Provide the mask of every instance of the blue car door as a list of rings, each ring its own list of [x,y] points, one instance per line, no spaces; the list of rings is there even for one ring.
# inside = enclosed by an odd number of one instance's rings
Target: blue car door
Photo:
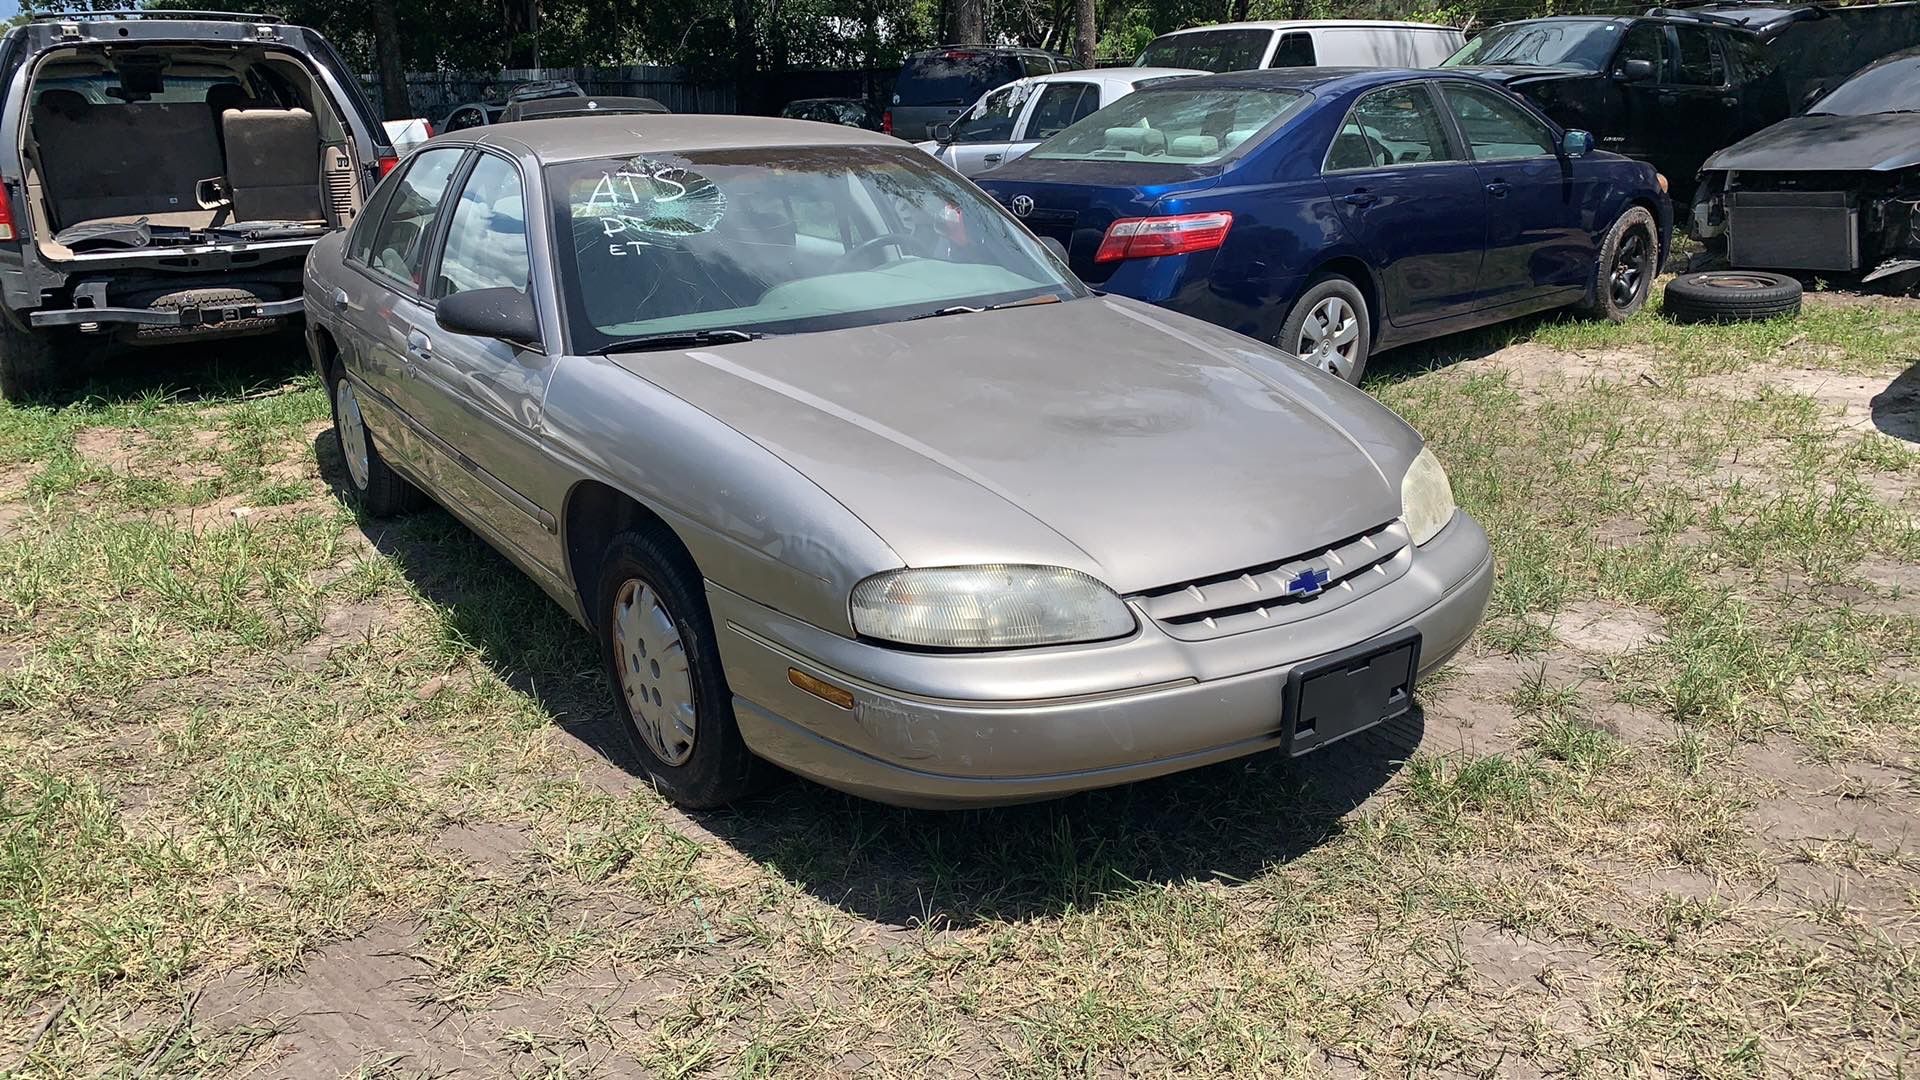
[[[1593,271],[1593,239],[1581,226],[1581,186],[1576,183],[1571,163],[1562,157],[1554,130],[1520,102],[1492,86],[1449,80],[1442,83],[1444,97],[1471,156],[1485,195],[1487,231],[1477,306],[1488,307],[1537,299],[1573,288],[1585,288]]]
[[[1356,100],[1329,146],[1321,174],[1348,236],[1364,251],[1381,285],[1385,320],[1405,326],[1460,313],[1473,307],[1488,227],[1486,202],[1478,174],[1456,145],[1428,83],[1408,82],[1369,91]]]

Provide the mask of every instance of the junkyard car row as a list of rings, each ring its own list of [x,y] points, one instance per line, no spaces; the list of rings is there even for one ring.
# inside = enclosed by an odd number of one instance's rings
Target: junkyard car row
[[[1494,581],[1490,547],[1419,435],[1354,385],[1380,349],[1558,306],[1623,320],[1644,306],[1672,243],[1670,183],[1707,161],[1691,227],[1737,264],[1854,271],[1920,261],[1905,183],[1915,159],[1888,141],[1920,56],[1887,59],[1794,119],[1714,158],[1691,144],[1622,157],[1622,135],[1559,122],[1540,91],[1570,64],[1627,93],[1700,85],[1725,97],[1767,65],[1758,34],[1712,15],[1656,12],[1645,19],[1537,21],[1489,30],[1443,66],[1327,67],[1339,49],[1429,48],[1457,32],[1408,24],[1247,24],[1153,46],[1183,70],[1068,73],[1050,53],[965,46],[915,56],[883,128],[937,140],[923,150],[852,122],[656,114],[649,102],[528,97],[521,122],[486,111],[395,161],[386,135],[326,42],[298,28],[231,20],[116,17],[31,22],[0,44],[12,118],[0,229],[0,369],[9,397],[43,386],[77,336],[223,335],[275,328],[299,311],[315,371],[328,389],[348,486],[367,515],[402,513],[430,497],[487,539],[595,634],[635,755],[668,795],[692,807],[740,798],[772,763],[844,790],[905,805],[981,805],[1051,797],[1271,749],[1300,755],[1409,712],[1419,680],[1462,648],[1483,616]],[[102,154],[138,152],[167,163],[134,176],[106,168]],[[1232,47],[1276,70],[1202,74]],[[976,128],[998,138],[999,161],[960,159]],[[101,149],[103,130],[177,146]]]

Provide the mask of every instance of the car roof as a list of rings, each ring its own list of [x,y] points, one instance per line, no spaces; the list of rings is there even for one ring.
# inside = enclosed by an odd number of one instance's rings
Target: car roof
[[[1148,79],[1208,74],[1200,69],[1172,67],[1123,67],[1081,69],[1027,77],[1013,82],[1028,85],[1039,85],[1061,82],[1091,82],[1129,86]]]
[[[1383,20],[1312,19],[1305,20],[1250,21],[1221,23],[1190,27],[1160,35],[1164,37],[1205,31],[1254,29],[1270,30],[1333,28],[1380,29],[1387,28],[1456,31],[1456,28],[1439,24],[1422,22]]]
[[[445,136],[437,143],[516,144],[546,163],[635,156],[645,154],[809,146],[879,146],[908,149],[909,144],[882,133],[792,119],[705,114],[628,114],[609,116],[564,117],[517,122],[473,129],[471,138],[462,139],[464,131]]]
[[[1481,76],[1463,69],[1421,69],[1349,67],[1295,67],[1291,68],[1258,69],[1212,74],[1144,88],[1141,92],[1151,92],[1254,88],[1263,89],[1340,90],[1386,84],[1412,78],[1456,77],[1487,81]]]

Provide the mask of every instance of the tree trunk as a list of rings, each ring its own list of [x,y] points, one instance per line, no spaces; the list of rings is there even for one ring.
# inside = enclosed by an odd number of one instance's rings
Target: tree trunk
[[[1233,0],[1230,21],[1239,22],[1247,21],[1249,17],[1251,0]]]
[[[1074,57],[1077,68],[1094,68],[1096,60],[1097,16],[1095,0],[1076,0],[1076,15],[1077,33]]]
[[[953,5],[954,17],[953,41],[957,44],[985,44],[986,32],[984,21],[984,0],[955,0]]]
[[[759,110],[757,37],[755,24],[756,0],[732,0],[732,9],[734,40],[734,75],[736,106],[740,113],[754,116]]]
[[[409,119],[413,116],[407,83],[405,59],[394,0],[373,0],[373,17],[376,55],[386,119]]]

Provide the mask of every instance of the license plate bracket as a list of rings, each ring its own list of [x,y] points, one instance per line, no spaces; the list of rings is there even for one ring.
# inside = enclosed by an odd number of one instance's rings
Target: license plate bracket
[[[1294,756],[1307,753],[1351,735],[1404,716],[1412,710],[1414,685],[1418,674],[1421,637],[1417,630],[1371,640],[1295,668],[1288,676],[1283,705],[1286,751]]]

